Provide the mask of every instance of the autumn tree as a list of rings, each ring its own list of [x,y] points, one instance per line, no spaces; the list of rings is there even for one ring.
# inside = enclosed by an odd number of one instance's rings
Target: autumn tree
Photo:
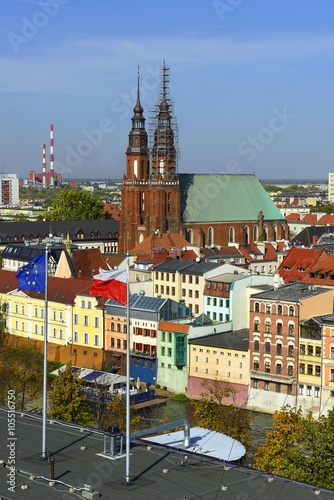
[[[196,425],[225,434],[243,443],[247,450],[250,448],[251,436],[251,429],[250,425],[252,418],[251,414],[247,412],[242,408],[237,406],[235,402],[236,398],[236,392],[227,382],[218,380],[208,381],[203,383],[204,391],[201,395],[201,399],[193,401],[195,408]]]
[[[52,207],[45,211],[43,218],[47,220],[72,220],[103,219],[103,202],[98,198],[85,191],[74,189],[65,189],[60,191],[51,202]]]
[[[306,482],[323,487],[334,488],[334,466],[333,462],[334,450],[334,409],[330,410],[327,416],[321,416],[318,421],[309,416],[303,417],[301,409],[297,410],[286,405],[280,411],[276,411],[273,417],[273,430],[268,433],[266,441],[258,447],[254,455],[256,468],[293,479]]]
[[[104,416],[103,428],[106,429],[111,425],[117,425],[122,433],[126,434],[126,400],[125,396],[115,396],[107,406],[107,411]],[[140,416],[135,414],[134,405],[133,401],[130,406],[130,432],[134,432],[136,429],[136,427],[140,421]]]
[[[82,380],[70,364],[68,364],[64,370],[60,372],[53,382],[49,397],[50,407],[50,417],[78,424],[90,426],[94,422],[94,418],[89,408],[86,396],[82,388]]]
[[[21,410],[25,410],[28,404],[42,394],[43,364],[43,355],[41,351],[33,346],[24,343],[5,332],[2,325],[0,333],[0,404],[7,405],[7,395],[9,390],[15,390],[16,408]]]

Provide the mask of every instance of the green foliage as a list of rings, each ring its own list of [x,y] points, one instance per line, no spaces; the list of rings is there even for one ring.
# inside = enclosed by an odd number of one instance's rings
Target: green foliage
[[[179,401],[187,401],[188,399],[186,395],[181,393],[171,397],[170,399],[172,400]]]
[[[0,358],[0,404],[7,405],[7,398],[8,390],[15,390],[15,401],[17,409],[25,410],[28,403],[42,394],[43,366],[43,355],[41,351],[28,344],[24,344],[18,339],[9,335],[5,332],[1,320]]]
[[[273,430],[268,433],[266,441],[258,447],[254,456],[257,468],[293,479],[303,481],[323,487],[334,489],[334,466],[333,462],[334,450],[334,409],[330,410],[327,416],[322,416],[317,421],[308,416],[303,418],[301,408],[297,410],[286,405],[280,411],[276,411],[273,417]]]
[[[50,411],[50,416],[54,418],[83,425],[90,426],[94,422],[94,418],[89,408],[86,396],[82,389],[82,381],[69,363],[59,375],[53,382],[53,390],[49,393]]]
[[[333,214],[334,212],[334,204],[332,203],[328,203],[324,204],[317,204],[317,206],[311,208],[311,213],[319,212],[322,213],[329,214]]]
[[[247,450],[250,448],[251,436],[251,429],[250,424],[253,417],[243,409],[239,407],[234,403],[236,394],[235,390],[226,382],[218,380],[204,382],[202,385],[205,390],[201,395],[201,399],[192,401],[195,407],[196,425],[225,434],[243,443]],[[227,402],[232,399],[233,403]]]
[[[76,189],[65,189],[57,193],[57,194],[52,201],[52,208],[44,213],[43,216],[46,220],[72,220],[103,219],[103,215],[102,213],[104,204],[101,200],[91,195],[90,193]]]
[[[111,425],[118,425],[121,432],[126,433],[126,396],[115,396],[112,400],[107,406],[107,411],[104,417],[103,424],[103,428],[106,429]],[[134,432],[136,428],[140,421],[140,416],[135,414],[133,401],[130,406],[130,432]]]
[[[167,390],[167,387],[165,386],[164,385],[162,389],[165,391]]]
[[[156,389],[158,389],[160,388],[160,384],[156,384],[155,388],[156,386]]]

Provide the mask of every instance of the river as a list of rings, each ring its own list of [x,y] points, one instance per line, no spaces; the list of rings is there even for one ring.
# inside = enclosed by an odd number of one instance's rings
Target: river
[[[192,427],[197,425],[194,414],[194,405],[189,401],[175,401],[168,399],[165,405],[156,406],[140,410],[141,420],[144,427],[151,427],[162,424],[165,422],[175,421],[181,419],[187,419]],[[267,432],[272,429],[272,415],[250,411],[253,417],[251,425],[252,431],[252,441],[253,445],[261,443],[265,440]],[[246,457],[247,465],[253,465],[252,452],[249,452]]]

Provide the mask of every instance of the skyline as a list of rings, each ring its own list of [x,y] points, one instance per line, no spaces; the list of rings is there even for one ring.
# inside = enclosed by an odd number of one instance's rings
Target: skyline
[[[331,23],[334,7],[330,0],[280,0],[279,5],[273,0],[193,0],[190,7],[186,1],[172,1],[166,5],[150,0],[140,3],[130,0],[120,2],[101,0],[96,4],[88,0],[9,0],[2,3],[0,57],[2,65],[1,88],[0,169],[27,178],[31,170],[42,171],[42,143],[47,144],[47,171],[49,167],[50,123],[54,124],[54,168],[65,178],[122,178],[126,170],[125,154],[136,97],[138,63],[140,67],[141,101],[148,131],[149,113],[158,98],[160,69],[164,59],[170,70],[170,91],[179,128],[179,173],[255,173],[259,179],[326,179],[332,167],[333,147],[330,132],[332,109],[330,103],[334,53],[334,35]]]

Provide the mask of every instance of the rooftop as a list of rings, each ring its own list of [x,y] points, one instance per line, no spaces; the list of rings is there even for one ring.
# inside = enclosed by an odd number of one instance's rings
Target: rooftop
[[[131,484],[125,484],[125,457],[116,460],[112,460],[99,455],[103,450],[103,434],[93,429],[86,429],[81,433],[80,427],[57,422],[47,425],[47,445],[49,457],[54,459],[55,469],[55,486],[48,486],[50,476],[48,460],[41,460],[42,423],[39,417],[24,416],[19,411],[16,416],[15,438],[15,465],[18,469],[15,474],[15,493],[8,491],[8,468],[1,468],[0,481],[1,496],[7,500],[17,498],[28,500],[53,500],[82,498],[83,485],[89,485],[99,492],[102,499],[125,500],[142,500],[157,498],[161,500],[188,499],[216,500],[228,498],[247,498],[247,500],[258,500],[260,491],[263,498],[305,500],[313,500],[316,487],[276,477],[268,483],[269,475],[247,467],[204,456],[203,450],[197,454],[191,449],[180,450],[161,444],[142,442],[132,443],[130,462]],[[7,435],[7,408],[1,407],[0,432],[3,437]],[[0,458],[7,463],[10,450],[7,446],[11,441],[4,438],[0,444]],[[322,500],[333,499],[334,492],[329,490],[320,490]],[[69,492],[70,487],[77,488],[74,494]],[[23,484],[29,487],[25,490],[20,490]],[[228,491],[223,491],[222,486],[226,487]]]
[[[303,299],[322,294],[331,290],[330,288],[323,288],[305,284],[305,283],[296,282],[291,284],[282,285],[277,288],[272,288],[267,291],[254,294],[251,297],[255,299],[280,300],[278,301],[298,302]]]
[[[189,340],[189,344],[196,345],[201,345],[207,347],[212,347],[232,349],[238,350],[247,351],[249,347],[249,329],[242,329],[240,330],[223,333],[215,334],[201,338],[197,338],[193,340]]]

